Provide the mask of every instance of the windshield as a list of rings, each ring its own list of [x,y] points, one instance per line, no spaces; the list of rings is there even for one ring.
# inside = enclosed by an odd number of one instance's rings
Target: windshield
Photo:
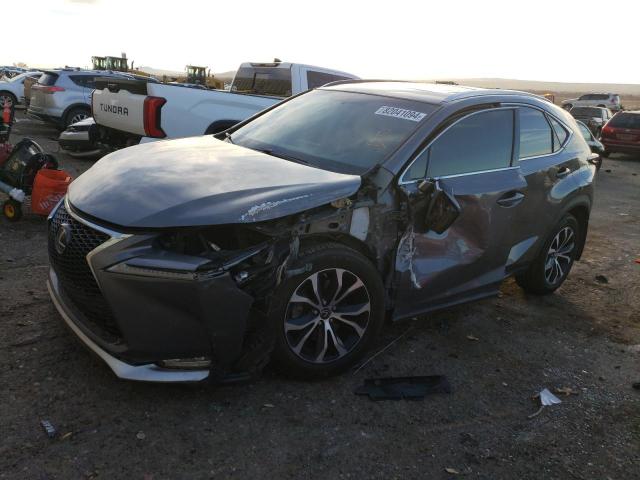
[[[256,150],[313,165],[317,167],[342,173],[362,174],[377,164],[381,163],[413,133],[424,118],[436,108],[431,104],[367,94],[329,90],[314,90],[291,100],[252,121],[232,134],[231,142]]]
[[[599,108],[579,107],[574,107],[571,111],[572,116],[598,117],[602,117],[602,112]]]

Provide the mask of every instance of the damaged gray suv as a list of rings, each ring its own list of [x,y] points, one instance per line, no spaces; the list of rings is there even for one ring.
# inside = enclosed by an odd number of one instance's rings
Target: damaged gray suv
[[[255,374],[270,360],[284,373],[306,378],[335,374],[354,364],[373,343],[386,318],[396,320],[496,294],[503,279],[513,275],[525,291],[543,295],[558,289],[583,250],[593,196],[593,157],[572,116],[538,96],[517,92],[395,82],[345,81],[301,94],[257,115],[221,134],[144,144],[110,154],[70,185],[68,195],[49,218],[50,294],[68,327],[121,378],[148,381],[227,381]]]

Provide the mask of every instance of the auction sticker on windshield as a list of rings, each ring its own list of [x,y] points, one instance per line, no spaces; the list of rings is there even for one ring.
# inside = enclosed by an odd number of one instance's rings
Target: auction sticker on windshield
[[[388,116],[412,121],[417,122],[421,121],[427,114],[421,112],[404,109],[393,107],[385,106],[381,106],[374,114]]]

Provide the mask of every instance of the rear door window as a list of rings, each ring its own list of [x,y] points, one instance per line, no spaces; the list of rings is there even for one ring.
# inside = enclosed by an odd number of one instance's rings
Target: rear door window
[[[442,133],[411,165],[404,177],[405,181],[421,179],[427,177],[438,177],[499,169],[508,167],[511,163],[513,147],[514,113],[513,109],[502,109],[482,112],[470,115],[460,120]]]
[[[91,75],[71,75],[70,78],[75,85],[85,88],[95,88],[95,77]]]
[[[554,134],[548,121],[543,113],[537,109],[526,107],[519,108],[520,132],[520,141],[519,158],[522,159],[550,154],[553,153],[553,142]]]

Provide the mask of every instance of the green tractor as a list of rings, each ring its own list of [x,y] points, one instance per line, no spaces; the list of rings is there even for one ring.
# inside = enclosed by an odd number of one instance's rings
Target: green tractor
[[[186,69],[187,77],[186,82],[191,84],[206,85],[207,83],[207,67],[188,65],[187,64]]]
[[[126,57],[121,57],[109,56],[103,57],[93,56],[92,58],[93,70],[106,70],[126,72],[128,71],[128,65]]]

